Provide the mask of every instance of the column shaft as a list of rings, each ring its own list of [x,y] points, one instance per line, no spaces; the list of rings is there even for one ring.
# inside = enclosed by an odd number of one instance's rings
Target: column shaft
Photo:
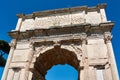
[[[26,62],[26,67],[22,69],[22,72],[20,73],[22,73],[20,77],[20,80],[28,80],[29,76],[29,73],[30,69],[29,71],[31,60],[32,62],[32,59],[34,51],[34,47],[32,43],[30,44],[29,55],[28,54],[29,58],[28,62]]]
[[[82,60],[81,63],[83,64],[83,71],[82,72],[84,72],[84,73],[82,73],[82,75],[84,74],[84,76],[82,76],[83,80],[89,80],[89,78],[88,78],[88,70],[89,70],[89,65],[88,65],[88,56],[87,56],[87,34],[85,33],[82,34],[81,41],[82,41],[82,51],[83,53],[82,53]],[[81,76],[80,76],[80,79],[81,79]],[[81,71],[80,71],[81,72]]]
[[[8,75],[9,67],[10,64],[14,53],[14,51],[16,44],[16,40],[12,40],[11,43],[11,47],[7,61],[5,66],[2,78],[2,80],[6,80]]]
[[[113,49],[111,43],[111,41],[107,41],[106,43],[108,51],[109,60],[110,60],[111,67],[113,78],[115,80],[119,80],[118,73],[118,72],[115,59]]]
[[[110,32],[105,32],[104,35],[105,42],[107,47],[108,54],[108,58],[109,60],[112,73],[113,80],[119,80],[117,67],[116,64],[115,58],[112,45],[111,42],[112,37]]]

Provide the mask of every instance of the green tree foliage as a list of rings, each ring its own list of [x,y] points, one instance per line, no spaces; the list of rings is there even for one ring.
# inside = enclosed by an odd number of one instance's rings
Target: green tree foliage
[[[6,61],[1,55],[0,57],[0,67],[4,67],[6,63]]]
[[[6,63],[6,61],[3,56],[5,54],[9,54],[10,48],[9,44],[5,41],[4,40],[0,40],[0,66],[4,67]]]

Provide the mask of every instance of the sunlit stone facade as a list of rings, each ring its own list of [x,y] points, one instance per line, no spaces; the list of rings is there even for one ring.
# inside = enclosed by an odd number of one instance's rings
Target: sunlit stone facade
[[[53,65],[62,64],[68,64],[72,66],[77,70],[79,75],[78,80],[119,80],[114,54],[111,42],[112,37],[111,35],[111,31],[114,25],[114,23],[110,21],[107,21],[105,11],[106,4],[100,4],[94,7],[90,7],[84,6],[67,8],[52,10],[37,12],[33,12],[35,13],[24,15],[26,14],[18,14],[18,21],[16,27],[16,29],[9,32],[10,37],[12,37],[10,54],[9,55],[7,62],[2,79],[3,80],[45,80],[45,76],[48,69],[50,69]]]

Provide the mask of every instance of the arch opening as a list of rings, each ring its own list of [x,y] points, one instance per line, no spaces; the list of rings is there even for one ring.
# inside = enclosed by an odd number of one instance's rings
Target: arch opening
[[[63,64],[65,65],[57,64],[59,65],[55,65],[47,71],[47,74],[45,76],[45,80],[78,80],[78,71],[73,67],[68,64]]]
[[[36,58],[36,61],[34,65],[34,69],[35,73],[33,75],[34,79],[36,74],[37,75],[39,76],[39,79],[41,75],[41,80],[45,80],[45,75],[46,75],[48,70],[51,68],[52,68],[52,66],[60,64],[67,64],[73,67],[79,72],[79,61],[76,54],[73,52],[66,49],[59,48],[55,49],[57,48],[52,48],[54,49],[51,49],[39,55],[40,56]],[[37,76],[36,79],[38,78]]]

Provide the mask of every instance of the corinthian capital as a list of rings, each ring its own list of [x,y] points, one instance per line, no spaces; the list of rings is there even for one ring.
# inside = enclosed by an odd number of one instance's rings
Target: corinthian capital
[[[11,49],[12,48],[16,48],[16,39],[13,39],[10,44]]]
[[[82,44],[87,44],[87,34],[86,33],[82,33],[81,38]]]
[[[112,37],[111,32],[105,32],[104,35],[104,39],[106,43],[111,41]]]
[[[30,49],[33,50],[34,50],[34,42],[31,42],[29,46]]]

